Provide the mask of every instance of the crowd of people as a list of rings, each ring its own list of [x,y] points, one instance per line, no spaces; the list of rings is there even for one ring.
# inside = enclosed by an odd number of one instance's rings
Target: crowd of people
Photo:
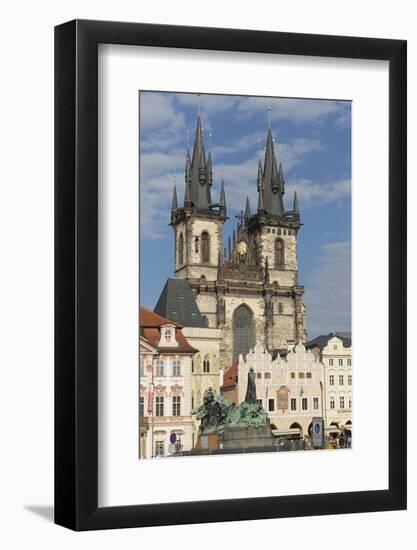
[[[352,439],[351,432],[347,430],[345,430],[338,433],[330,433],[328,443],[326,447],[328,449],[351,448],[352,443]]]

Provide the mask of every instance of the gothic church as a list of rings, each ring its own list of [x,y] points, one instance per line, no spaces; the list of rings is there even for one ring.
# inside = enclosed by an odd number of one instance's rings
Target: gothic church
[[[305,289],[298,284],[297,237],[301,224],[297,196],[295,192],[291,211],[284,208],[285,183],[281,162],[277,163],[271,129],[268,130],[264,162],[259,160],[257,179],[258,205],[253,213],[247,197],[245,209],[237,217],[237,225],[227,243],[223,243],[223,230],[227,217],[226,194],[223,180],[218,202],[214,202],[212,196],[213,179],[211,153],[206,156],[201,121],[198,116],[192,157],[187,151],[185,174],[185,189],[183,206],[179,206],[176,187],[173,191],[171,222],[175,235],[175,278],[185,280],[191,289],[198,311],[192,313],[207,327],[221,329],[219,368],[228,369],[241,353],[244,358],[257,341],[273,353],[288,349],[288,343],[306,342],[305,308],[301,300]],[[173,306],[171,311],[162,311],[164,315],[174,320],[177,309]]]

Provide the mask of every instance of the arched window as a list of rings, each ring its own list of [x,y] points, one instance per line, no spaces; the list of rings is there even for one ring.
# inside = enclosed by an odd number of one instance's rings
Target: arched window
[[[279,268],[283,266],[284,264],[284,243],[282,239],[278,237],[275,241],[275,267]]]
[[[248,353],[249,353],[250,349],[254,347],[255,343],[255,338],[253,314],[252,310],[246,305],[242,303],[235,311],[233,317],[233,359],[238,360],[240,353],[245,360]]]
[[[202,235],[201,236],[201,261],[207,263],[210,261],[210,250],[209,235],[207,231],[203,231]]]
[[[179,237],[178,250],[178,261],[179,265],[183,265],[184,261],[184,240],[182,232]]]
[[[208,357],[207,354],[204,358],[203,363],[203,373],[209,373],[210,371],[210,362]]]

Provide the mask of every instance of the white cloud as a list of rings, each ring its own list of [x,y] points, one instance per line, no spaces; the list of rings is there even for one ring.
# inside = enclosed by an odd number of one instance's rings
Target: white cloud
[[[199,103],[202,118],[206,119],[205,115],[213,116],[217,116],[234,108],[240,99],[235,96],[219,95],[191,94],[184,94],[176,94],[177,101],[181,105],[194,107],[197,116]]]
[[[270,116],[272,121],[285,120],[289,120],[296,124],[311,122],[322,122],[331,115],[346,113],[347,108],[351,105],[347,102],[326,100],[301,99],[279,98],[271,99],[265,98],[247,97],[249,98],[241,98],[237,107],[240,115],[245,117],[260,116],[263,111],[266,122],[267,118],[267,109],[269,104],[271,107]]]
[[[297,180],[292,180],[287,183],[286,192],[290,197],[296,190],[299,201],[301,210],[306,207],[310,207],[318,204],[322,205],[341,200],[350,196],[351,192],[351,179],[341,179],[328,183],[316,182],[306,179],[301,179]]]
[[[306,279],[306,288],[304,299],[307,309],[307,326],[309,340],[321,334],[327,334],[338,331],[350,331],[351,327],[351,241],[344,241],[324,244],[321,248],[321,252],[318,258],[316,267]]]
[[[140,124],[141,130],[156,130],[162,127],[165,128],[169,127],[172,130],[178,130],[185,127],[185,121],[184,114],[173,106],[173,96],[169,95],[161,94],[154,92],[144,92],[140,94]]]

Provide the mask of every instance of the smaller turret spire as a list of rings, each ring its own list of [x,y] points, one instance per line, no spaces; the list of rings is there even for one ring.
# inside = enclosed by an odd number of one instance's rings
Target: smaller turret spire
[[[249,219],[251,215],[250,206],[249,197],[246,197],[245,217],[247,221]]]
[[[209,152],[207,160],[207,166],[206,170],[207,176],[207,182],[209,186],[212,186],[212,163],[211,152]]]
[[[264,192],[263,181],[261,181],[258,191],[258,206],[257,208],[259,214],[265,210],[264,201]]]
[[[171,211],[173,215],[177,210],[178,208],[177,192],[176,189],[176,185],[174,185],[172,202],[172,206]]]
[[[283,173],[282,164],[280,161],[279,165],[278,174],[278,181],[281,194],[284,195],[285,193],[285,183]]]
[[[200,183],[204,183],[206,180],[206,166],[204,156],[204,152],[202,152],[200,156],[199,169],[199,179]]]
[[[227,213],[226,202],[225,191],[224,186],[224,182],[223,179],[221,183],[220,198],[219,204],[220,208],[220,211],[223,217],[226,217]]]
[[[279,180],[279,176],[277,166],[276,158],[274,155],[273,160],[272,169],[271,188],[273,192],[273,193],[277,193],[280,189]]]
[[[262,186],[263,179],[262,164],[261,159],[259,159],[258,167],[257,184],[257,188],[258,192],[259,192]]]
[[[187,151],[186,161],[185,176],[185,186],[184,205],[187,206],[189,205],[191,199],[190,196],[190,187],[192,175],[191,158],[189,148]]]
[[[299,209],[297,193],[298,192],[294,191],[293,209],[293,210],[295,213],[299,213]]]

